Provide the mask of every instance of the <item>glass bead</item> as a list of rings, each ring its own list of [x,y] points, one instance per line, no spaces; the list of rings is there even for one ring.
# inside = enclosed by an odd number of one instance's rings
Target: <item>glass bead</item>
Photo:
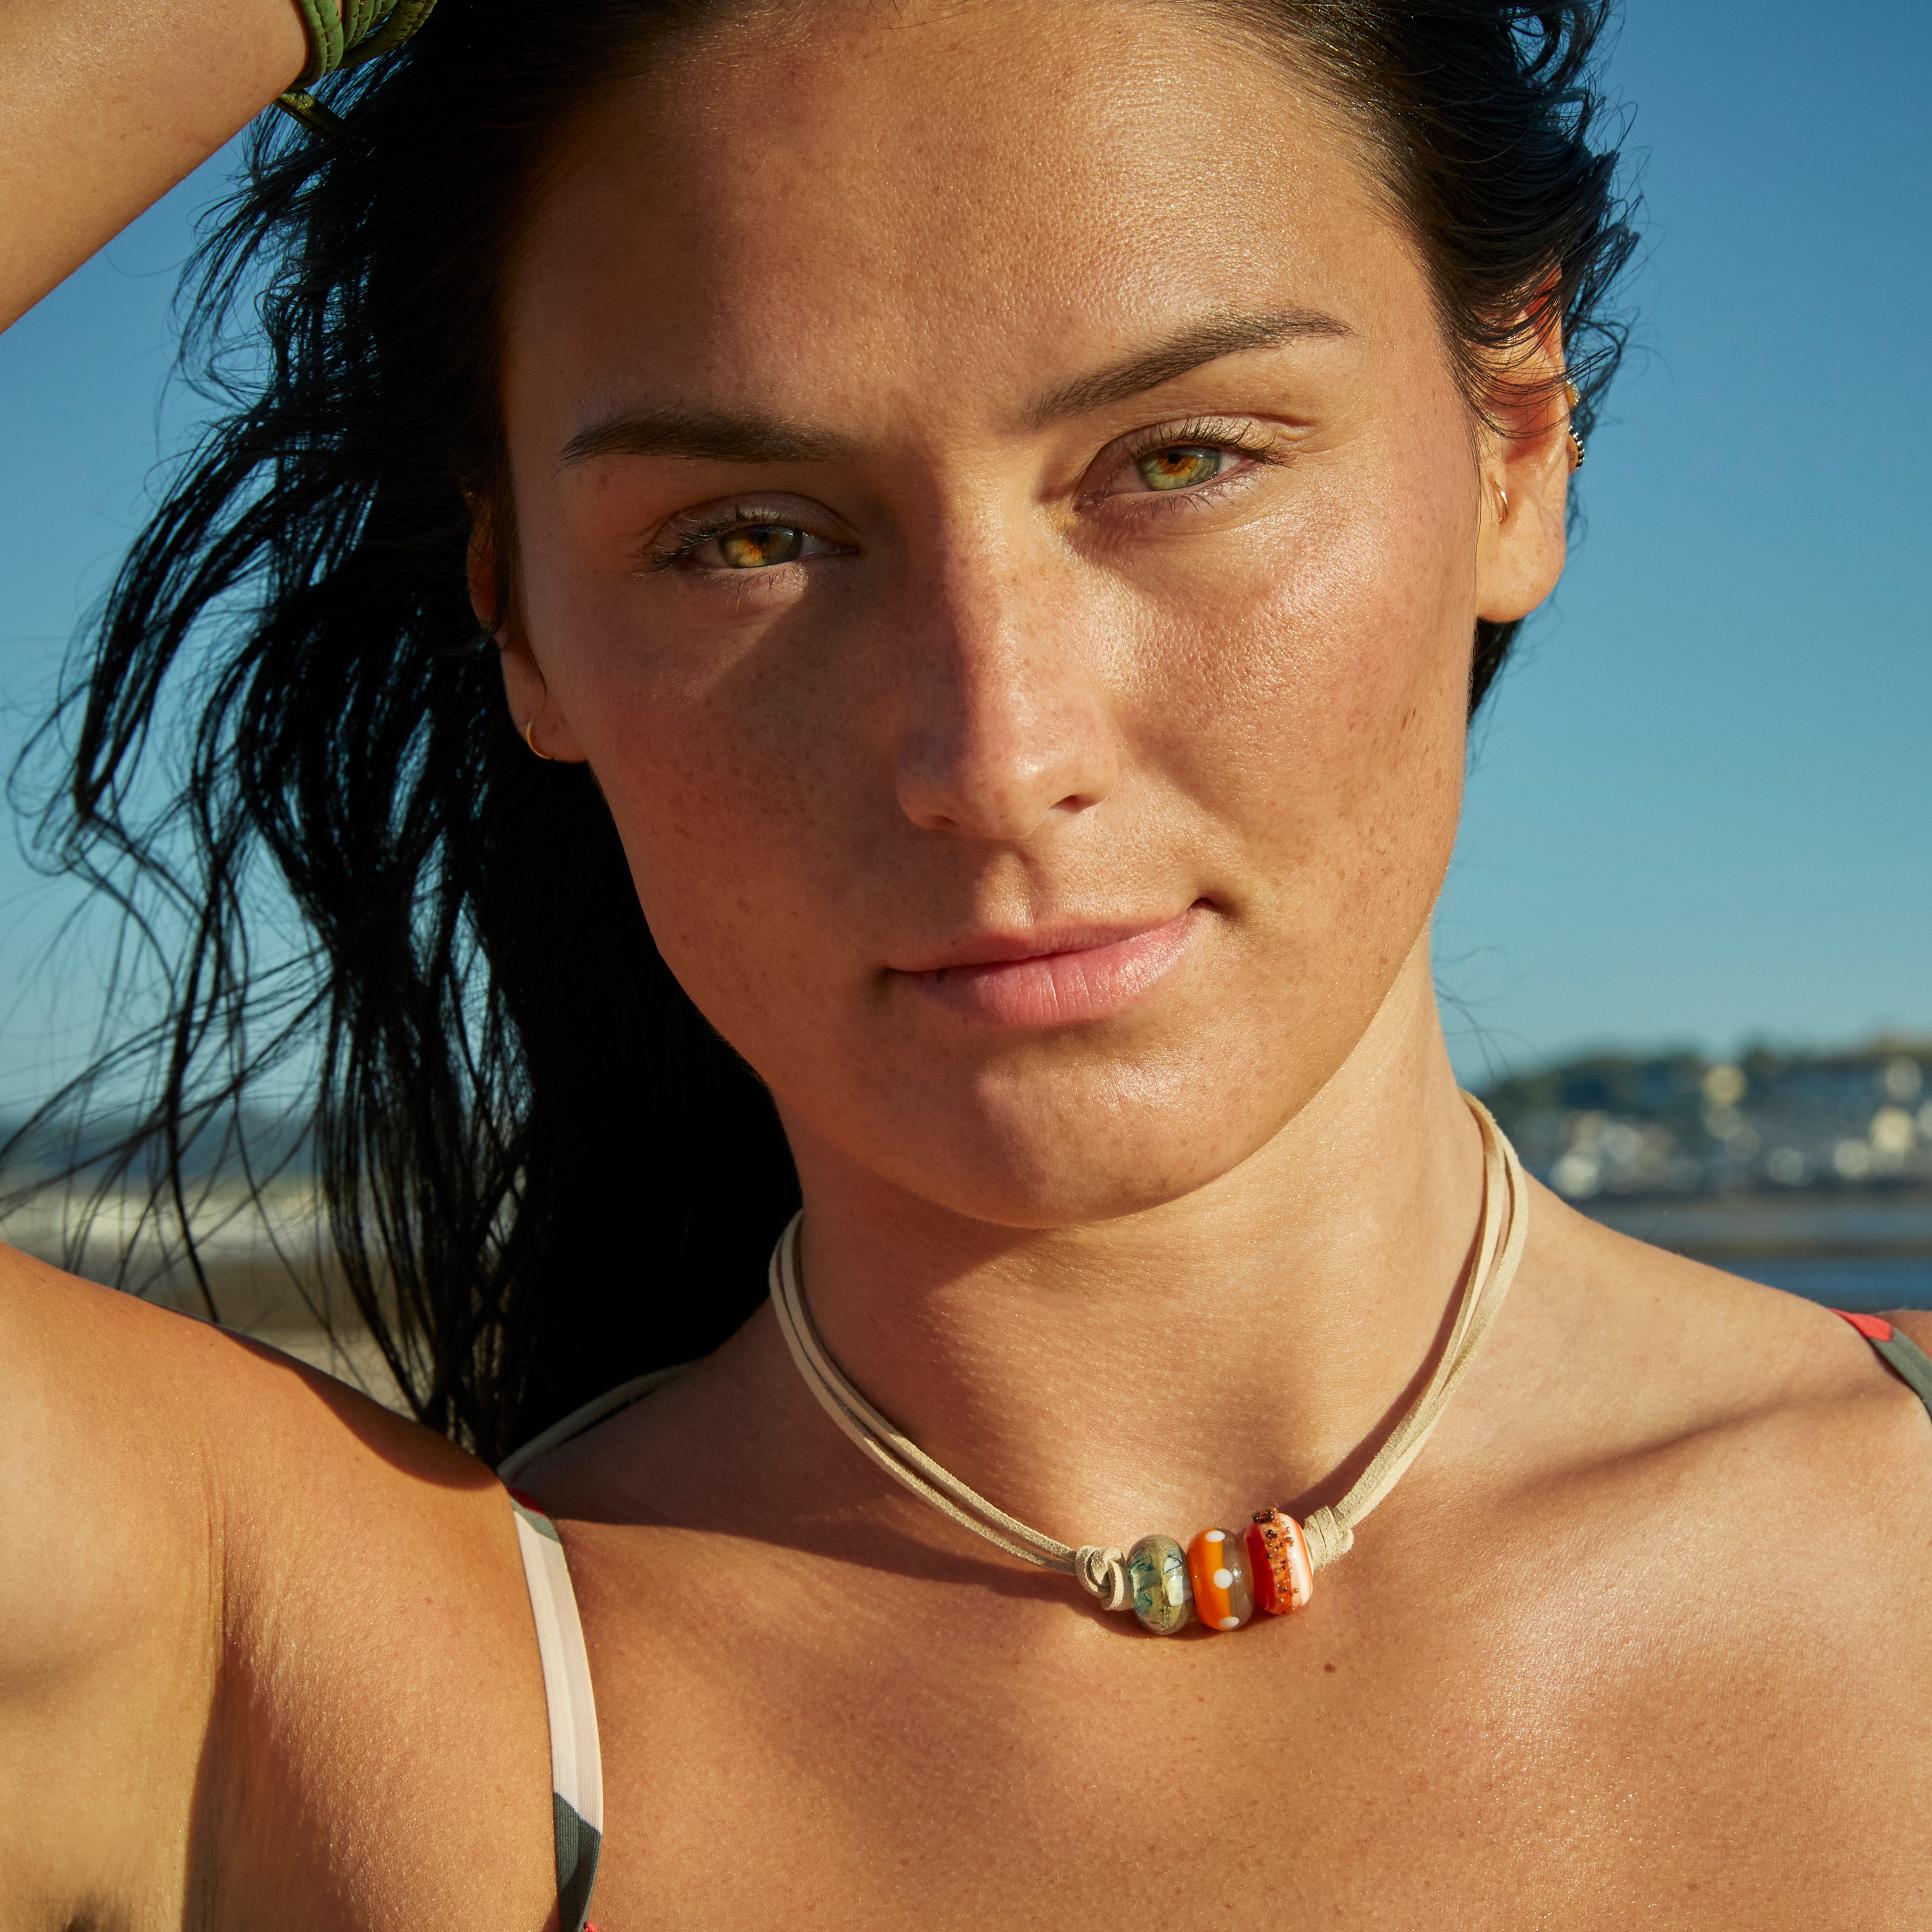
[[[1155,1534],[1139,1539],[1129,1552],[1126,1561],[1134,1613],[1144,1628],[1159,1635],[1175,1634],[1189,1623],[1193,1613],[1186,1557],[1180,1544],[1171,1537]]]
[[[1250,1562],[1244,1542],[1240,1537],[1216,1527],[1198,1533],[1188,1547],[1187,1562],[1196,1614],[1208,1628],[1224,1631],[1236,1630],[1250,1619],[1254,1607]]]
[[[1304,1533],[1295,1520],[1277,1509],[1257,1510],[1244,1537],[1252,1572],[1255,1600],[1259,1608],[1273,1615],[1287,1615],[1306,1606],[1312,1594],[1313,1568]]]

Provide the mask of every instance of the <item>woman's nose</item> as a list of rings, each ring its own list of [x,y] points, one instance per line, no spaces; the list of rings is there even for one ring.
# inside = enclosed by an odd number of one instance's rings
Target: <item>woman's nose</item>
[[[907,818],[922,828],[1008,844],[1027,840],[1048,825],[1056,813],[1072,814],[1101,802],[1114,788],[1120,773],[1119,734],[1102,678],[1108,658],[1095,612],[1067,599],[1066,588],[1006,572],[961,571],[932,589],[908,636],[896,770],[897,797]]]

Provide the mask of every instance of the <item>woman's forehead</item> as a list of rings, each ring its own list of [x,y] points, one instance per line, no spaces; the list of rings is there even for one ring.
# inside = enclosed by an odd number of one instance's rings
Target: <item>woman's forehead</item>
[[[1240,44],[1184,9],[1119,0],[1047,8],[981,4],[950,13],[824,9],[814,31],[766,37],[745,26],[717,28],[604,100],[576,132],[566,166],[532,214],[517,274],[509,340],[512,387],[572,388],[613,398],[643,361],[669,390],[734,406],[849,410],[935,388],[1012,398],[1199,326],[1204,317],[1298,313],[1331,319],[1336,334],[1382,334],[1390,302],[1427,313],[1419,268],[1367,178],[1361,147],[1282,62]]]

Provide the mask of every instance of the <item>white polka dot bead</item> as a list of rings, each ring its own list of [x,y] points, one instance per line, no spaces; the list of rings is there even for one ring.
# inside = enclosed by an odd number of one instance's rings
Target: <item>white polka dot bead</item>
[[[1240,1628],[1252,1616],[1254,1605],[1248,1561],[1243,1539],[1217,1528],[1202,1531],[1194,1540],[1186,1553],[1197,1614],[1205,1628],[1226,1632]]]

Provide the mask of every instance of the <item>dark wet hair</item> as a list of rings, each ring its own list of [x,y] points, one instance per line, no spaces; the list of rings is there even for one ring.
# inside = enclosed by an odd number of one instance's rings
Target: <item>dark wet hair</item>
[[[586,769],[531,758],[506,715],[494,650],[479,646],[464,573],[473,500],[493,517],[512,571],[514,530],[496,406],[497,293],[521,211],[561,126],[673,37],[747,10],[697,0],[547,0],[539,20],[520,0],[447,0],[406,52],[322,90],[347,127],[322,141],[268,119],[188,286],[188,354],[223,406],[118,573],[92,650],[40,744],[65,760],[42,849],[119,897],[165,968],[166,1018],[102,1068],[149,1054],[157,1072],[116,1162],[178,1204],[184,1162],[270,1077],[304,1076],[327,1225],[355,1301],[422,1418],[491,1457],[626,1376],[707,1352],[762,1298],[766,1252],[798,1192],[770,1096],[688,1001],[653,947],[608,814]],[[1587,434],[1622,344],[1605,297],[1630,248],[1591,78],[1606,19],[1600,0],[1533,7],[1454,0],[1198,0],[1204,9],[1268,33],[1349,110],[1373,145],[1432,274],[1445,328],[1478,396],[1484,358],[1507,350],[1538,296],[1563,322]],[[278,959],[263,953],[262,862],[298,911],[304,940]],[[1517,627],[1483,624],[1473,644],[1472,708],[1492,686]]]

